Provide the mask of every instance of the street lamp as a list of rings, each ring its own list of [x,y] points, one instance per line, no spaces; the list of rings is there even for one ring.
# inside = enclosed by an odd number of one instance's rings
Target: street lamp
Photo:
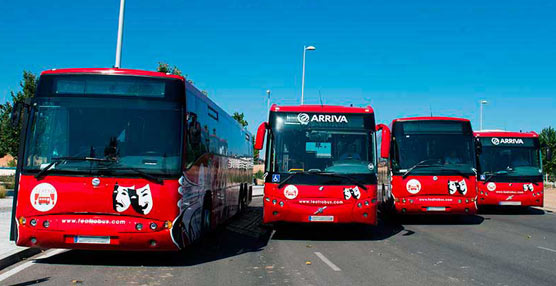
[[[485,100],[480,100],[480,130],[483,130],[483,105],[486,105],[488,102]]]
[[[267,95],[267,112],[269,112],[270,108],[270,99],[271,91],[269,90],[266,91]]]
[[[315,50],[317,49],[313,46],[304,46],[303,53],[303,65],[302,78],[302,82],[301,99],[301,105],[305,104],[304,103],[304,87],[305,69],[305,59],[306,51],[309,50]]]
[[[125,0],[121,0],[120,3],[119,19],[118,28],[117,42],[116,53],[115,58],[116,56],[114,68],[120,68],[121,60],[122,41],[123,35],[124,12],[125,8]]]

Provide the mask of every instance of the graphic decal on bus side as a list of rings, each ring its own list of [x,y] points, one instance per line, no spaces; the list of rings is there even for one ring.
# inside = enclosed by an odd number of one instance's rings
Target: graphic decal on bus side
[[[417,194],[421,189],[421,184],[418,180],[414,179],[412,179],[407,182],[406,187],[407,191],[412,194]]]
[[[30,196],[31,206],[38,211],[45,212],[51,210],[55,206],[58,199],[57,192],[55,188],[51,184],[47,183],[42,183],[35,186],[32,191]]]
[[[532,183],[528,183],[530,184],[524,184],[523,186],[523,190],[524,192],[531,191],[531,193],[534,189],[534,187]]]
[[[359,199],[360,197],[360,191],[358,187],[357,186],[353,188],[344,188],[344,196],[345,200],[349,200],[352,196],[355,199]]]
[[[448,188],[450,195],[452,195],[458,192],[463,195],[466,195],[467,191],[467,186],[465,180],[462,179],[461,181],[448,181]]]
[[[153,207],[153,201],[151,192],[150,187],[148,184],[141,188],[136,189],[135,186],[127,187],[120,186],[116,183],[114,188],[113,195],[113,209],[118,212],[123,212],[127,210],[131,206],[137,213],[145,215],[149,213]]]

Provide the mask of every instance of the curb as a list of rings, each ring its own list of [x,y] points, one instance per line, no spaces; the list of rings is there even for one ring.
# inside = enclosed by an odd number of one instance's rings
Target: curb
[[[25,248],[27,249],[12,251],[13,253],[9,254],[6,256],[1,258],[0,261],[0,271],[8,267],[21,261],[37,254],[41,252],[41,249],[37,248]]]

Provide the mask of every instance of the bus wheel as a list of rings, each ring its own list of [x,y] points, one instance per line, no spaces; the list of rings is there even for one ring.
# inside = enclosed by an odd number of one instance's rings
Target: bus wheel
[[[206,198],[205,197],[201,214],[201,233],[204,235],[210,231],[211,227],[211,204],[210,199]],[[209,192],[204,196],[210,196]]]
[[[242,184],[240,188],[240,190],[238,202],[238,214],[244,212],[247,206],[247,197],[245,185]]]

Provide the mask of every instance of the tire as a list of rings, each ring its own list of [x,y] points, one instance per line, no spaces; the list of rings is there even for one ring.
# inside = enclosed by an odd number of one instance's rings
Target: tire
[[[211,201],[209,198],[205,198],[204,203],[203,201],[203,206],[201,214],[201,235],[205,235],[211,231],[212,222],[211,221],[211,214],[212,210],[211,205]],[[204,196],[210,196],[210,193],[208,193]]]

